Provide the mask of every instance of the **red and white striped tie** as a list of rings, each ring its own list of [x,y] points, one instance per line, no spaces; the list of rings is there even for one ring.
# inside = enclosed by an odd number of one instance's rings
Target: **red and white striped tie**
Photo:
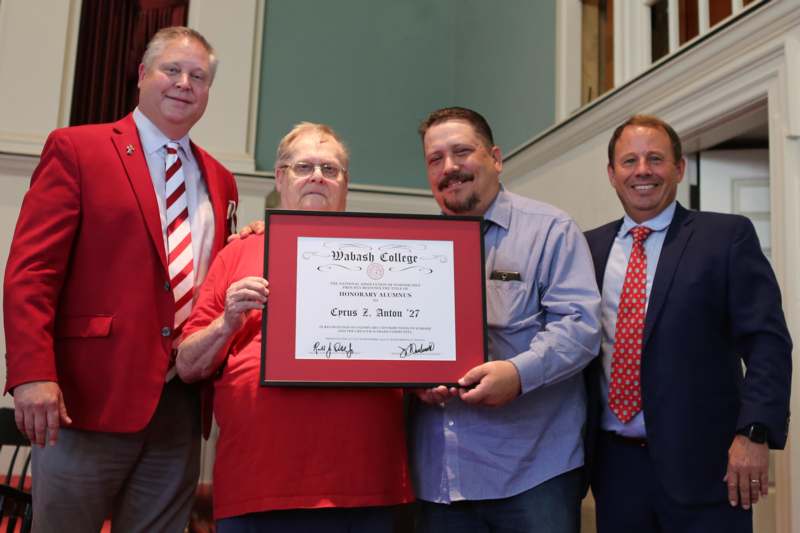
[[[181,160],[178,154],[180,144],[171,142],[166,145],[167,152],[165,181],[166,185],[166,208],[168,267],[168,271],[175,304],[174,332],[176,338],[179,333],[191,310],[193,298],[194,279],[192,246],[185,180]]]

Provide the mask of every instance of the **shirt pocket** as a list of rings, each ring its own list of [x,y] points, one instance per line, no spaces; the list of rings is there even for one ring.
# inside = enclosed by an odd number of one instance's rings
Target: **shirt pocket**
[[[513,281],[487,280],[487,318],[488,326],[492,327],[501,328],[507,327],[513,323],[523,312],[527,298],[527,286],[525,282],[521,281]]]
[[[59,318],[56,325],[55,332],[56,338],[76,338],[107,337],[110,333],[113,320],[113,316],[101,315],[88,315],[84,316],[70,316]]]

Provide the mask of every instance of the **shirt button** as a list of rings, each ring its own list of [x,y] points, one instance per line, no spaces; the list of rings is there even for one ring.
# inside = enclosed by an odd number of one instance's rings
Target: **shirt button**
[[[165,281],[163,286],[164,290],[164,291],[168,292],[172,289],[171,288],[169,281]]]
[[[164,337],[168,337],[170,336],[172,332],[171,328],[167,327],[163,327],[161,330],[161,335]]]

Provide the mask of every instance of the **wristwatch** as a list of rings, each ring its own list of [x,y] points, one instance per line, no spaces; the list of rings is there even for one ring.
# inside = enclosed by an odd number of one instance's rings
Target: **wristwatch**
[[[757,423],[753,423],[737,431],[737,434],[746,436],[751,441],[758,444],[762,444],[767,441],[768,433],[767,428],[763,424]]]

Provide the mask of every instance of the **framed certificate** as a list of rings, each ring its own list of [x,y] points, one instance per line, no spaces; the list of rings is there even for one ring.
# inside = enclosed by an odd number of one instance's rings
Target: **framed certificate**
[[[270,293],[262,322],[261,384],[267,386],[397,386],[420,387],[455,384],[469,369],[486,361],[487,350],[482,223],[481,217],[438,216],[267,210],[266,215],[264,276],[269,282]]]

